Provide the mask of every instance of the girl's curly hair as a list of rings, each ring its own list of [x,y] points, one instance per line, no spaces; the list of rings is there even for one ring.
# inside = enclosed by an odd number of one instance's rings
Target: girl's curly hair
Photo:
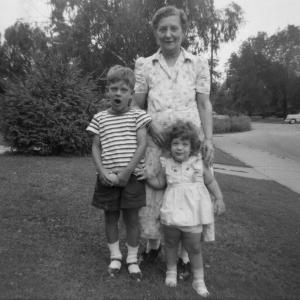
[[[199,132],[197,129],[191,122],[187,121],[178,120],[178,121],[169,127],[166,132],[167,141],[166,145],[169,151],[171,148],[172,139],[179,138],[183,140],[189,140],[191,144],[191,155],[196,155],[199,153],[200,149],[201,142],[199,136]]]

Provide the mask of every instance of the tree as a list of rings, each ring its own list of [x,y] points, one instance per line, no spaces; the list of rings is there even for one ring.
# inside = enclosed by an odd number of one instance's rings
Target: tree
[[[298,85],[299,81],[300,51],[300,27],[288,26],[287,28],[278,32],[272,36],[268,37],[266,33],[258,33],[256,37],[248,38],[242,45],[238,54],[233,54],[230,59],[226,82],[232,96],[233,108],[239,111],[245,110],[249,114],[254,112],[263,114],[274,113],[285,115],[290,109],[300,108],[300,97]]]

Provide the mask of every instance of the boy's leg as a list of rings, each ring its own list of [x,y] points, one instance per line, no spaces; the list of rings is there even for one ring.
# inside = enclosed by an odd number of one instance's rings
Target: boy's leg
[[[177,284],[177,268],[178,248],[181,237],[181,232],[178,228],[167,226],[162,227],[164,231],[165,247],[166,260],[167,270],[166,275],[165,284],[170,287],[175,287]]]
[[[192,285],[194,289],[197,293],[203,297],[207,297],[209,294],[204,281],[204,272],[202,252],[201,245],[201,233],[194,233],[184,232],[183,235],[183,245],[187,251],[188,252],[191,264],[193,276],[193,281]]]
[[[128,254],[126,260],[127,265],[128,263],[128,270],[131,276],[138,281],[140,281],[142,277],[142,274],[138,264],[138,259],[137,257],[139,245],[140,232],[139,223],[139,208],[131,208],[129,209],[123,209],[123,219],[126,227],[127,237],[127,242]]]
[[[111,261],[108,270],[109,273],[113,278],[116,273],[118,273],[121,267],[122,254],[121,254],[119,246],[118,222],[120,215],[120,211],[105,211],[105,227],[106,237],[108,242],[108,246],[110,251],[110,259]]]

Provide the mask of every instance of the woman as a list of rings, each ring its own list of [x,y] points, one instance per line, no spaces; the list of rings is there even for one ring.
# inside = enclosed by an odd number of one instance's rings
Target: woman
[[[135,67],[136,80],[135,91],[135,102],[140,108],[146,109],[153,119],[149,131],[150,135],[146,155],[146,166],[148,172],[156,172],[159,165],[159,158],[163,153],[162,147],[164,143],[164,137],[161,132],[167,127],[179,119],[193,122],[202,136],[202,151],[206,163],[210,165],[213,160],[212,127],[212,107],[209,98],[210,87],[208,61],[188,52],[181,47],[188,26],[187,17],[184,11],[168,5],[158,10],[153,17],[152,26],[159,49],[155,54],[146,58],[141,57],[137,59]],[[148,239],[146,252],[155,257],[160,249],[160,232],[159,211],[162,201],[163,190],[154,190],[147,186],[146,192],[147,206],[141,210],[140,217],[141,217],[142,237]]]

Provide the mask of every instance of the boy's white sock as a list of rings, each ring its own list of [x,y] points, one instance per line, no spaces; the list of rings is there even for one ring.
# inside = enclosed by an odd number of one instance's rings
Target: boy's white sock
[[[138,250],[139,246],[133,247],[127,244],[126,243],[128,251],[126,262],[128,264],[134,263],[134,265],[131,265],[128,267],[129,273],[139,273],[141,272],[139,266],[137,264],[137,258]]]
[[[119,241],[114,242],[116,243],[109,244],[108,242],[108,246],[110,251],[110,258],[111,260],[116,259],[122,259],[122,255],[119,247]]]

